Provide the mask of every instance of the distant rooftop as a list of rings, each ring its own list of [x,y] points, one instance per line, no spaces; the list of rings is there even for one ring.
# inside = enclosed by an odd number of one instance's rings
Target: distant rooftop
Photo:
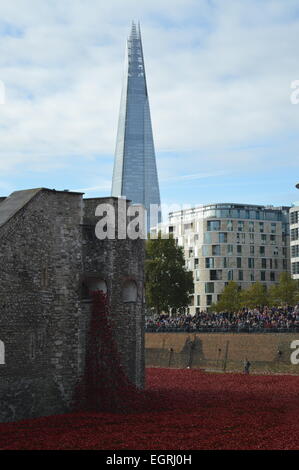
[[[226,203],[220,203],[204,204],[192,207],[174,211],[170,212],[169,215],[191,212],[204,211],[210,209],[237,209],[246,210],[279,211],[288,211],[290,208],[290,206],[282,206],[264,205],[250,204],[234,203],[230,203],[224,202]]]

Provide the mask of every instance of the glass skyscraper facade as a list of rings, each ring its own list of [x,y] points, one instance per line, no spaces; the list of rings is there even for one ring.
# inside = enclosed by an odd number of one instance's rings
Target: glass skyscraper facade
[[[120,108],[112,186],[112,196],[118,197],[123,196],[135,203],[144,205],[149,216],[150,204],[160,205],[160,196],[153,137],[143,55],[140,27],[133,22],[131,32],[127,42],[127,47],[125,73]],[[159,212],[159,223],[161,217]]]

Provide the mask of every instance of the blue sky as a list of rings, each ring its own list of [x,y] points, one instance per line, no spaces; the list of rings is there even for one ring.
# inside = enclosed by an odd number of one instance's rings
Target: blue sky
[[[240,202],[261,204],[288,205],[299,199],[299,192],[293,187],[299,180],[299,105],[290,104],[291,83],[299,78],[298,44],[299,30],[299,6],[297,0],[214,0],[111,0],[107,2],[96,0],[16,0],[0,5],[0,78],[6,87],[6,101],[0,108],[0,195],[6,195],[17,189],[43,186],[58,189],[84,190],[89,197],[110,195],[110,191],[126,41],[132,19],[140,20],[142,33],[162,203],[192,205],[213,202]]]

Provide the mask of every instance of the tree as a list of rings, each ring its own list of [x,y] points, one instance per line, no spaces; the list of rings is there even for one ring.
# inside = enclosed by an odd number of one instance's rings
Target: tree
[[[241,292],[241,306],[251,308],[253,308],[257,306],[262,306],[267,305],[268,301],[267,291],[264,285],[259,282],[254,282],[256,283],[251,284],[251,286]]]
[[[149,239],[146,243],[146,259],[145,263],[146,287],[146,299],[147,305],[151,308],[155,308],[158,314],[162,311],[169,311],[170,308],[176,308],[184,307],[189,304],[189,296],[194,292],[193,273],[186,270],[183,249],[177,246],[172,236],[167,239],[163,239],[160,232],[157,239]]]
[[[241,303],[241,296],[239,287],[237,283],[231,280],[225,287],[221,294],[220,300],[216,304],[211,307],[211,310],[218,312],[228,312],[232,313],[240,309]]]
[[[298,282],[292,278],[290,274],[286,272],[284,272],[280,275],[278,284],[270,287],[269,291],[270,303],[275,306],[280,305],[295,305],[299,300],[299,295]]]

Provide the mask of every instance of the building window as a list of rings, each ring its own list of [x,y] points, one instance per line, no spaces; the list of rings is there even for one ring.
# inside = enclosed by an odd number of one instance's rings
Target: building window
[[[209,258],[205,258],[205,267],[208,269],[214,268],[214,258],[210,257]]]
[[[266,244],[267,240],[267,235],[266,234],[262,234],[261,237],[261,242],[262,244]]]
[[[242,258],[241,257],[237,257],[237,268],[241,268],[242,266]]]
[[[238,273],[238,279],[239,281],[243,281],[243,270],[239,270]]]
[[[200,259],[196,258],[194,260],[194,268],[197,269],[199,264],[199,260]]]
[[[264,246],[260,246],[259,251],[260,255],[265,255],[265,247]]]
[[[208,295],[206,296],[207,306],[210,306],[212,303],[212,295]]]
[[[255,247],[254,246],[250,246],[250,254],[253,255],[254,255],[255,251]]]
[[[271,244],[275,244],[276,240],[276,236],[271,234],[270,237],[270,242]]]
[[[136,302],[137,300],[137,293],[138,295],[137,285],[135,281],[133,280],[128,280],[123,284],[122,291],[122,299],[124,303]]]
[[[211,233],[209,232],[205,232],[204,235],[204,243],[207,244],[211,244],[212,240]]]
[[[173,233],[174,231],[174,226],[169,226],[169,233]]]
[[[223,259],[223,268],[227,268],[228,266],[228,259],[229,258],[225,257]]]
[[[227,223],[227,231],[231,231],[229,232],[233,231],[233,222],[232,220],[228,220]]]
[[[227,244],[227,255],[233,255],[233,245],[229,244],[228,246]]]
[[[275,282],[275,272],[270,272],[270,281]]]
[[[254,242],[254,235],[255,234],[251,233],[249,235],[249,240],[250,244],[253,244]]]
[[[243,232],[244,230],[244,221],[238,221],[237,229],[239,232]]]
[[[254,282],[255,278],[254,271],[251,271],[250,274],[250,281],[253,282]]]
[[[274,269],[278,269],[278,259],[274,259]]]
[[[276,223],[271,223],[271,233],[276,233]]]
[[[299,239],[299,229],[297,228],[293,228],[295,229],[291,229],[291,241],[295,241]]]
[[[209,253],[209,248],[211,248],[207,245],[203,245],[202,248],[202,256],[207,256],[211,253]]]
[[[91,300],[92,296],[92,293],[97,291],[101,291],[106,294],[107,292],[107,285],[105,281],[104,280],[92,277],[87,277],[82,281],[81,288],[81,296],[82,300]]]
[[[221,253],[221,249],[220,245],[212,245],[212,255],[215,256],[219,256]]]
[[[259,222],[259,229],[260,233],[264,232],[264,223],[263,222]]]
[[[249,232],[254,232],[254,222],[253,221],[249,221],[249,227],[248,225],[249,229]]]
[[[45,266],[42,270],[42,277],[41,282],[42,288],[44,288],[48,287],[48,268],[46,267]]]
[[[210,270],[210,280],[222,280],[222,270]]]
[[[227,243],[227,233],[225,232],[219,232],[219,243]]]
[[[299,212],[297,211],[293,211],[295,212],[291,212],[290,215],[290,223],[293,224],[297,224],[299,220],[298,218],[298,214]]]
[[[292,264],[292,274],[299,274],[299,262],[295,262],[293,263]]]
[[[228,281],[232,281],[233,279],[233,270],[229,270],[227,276]]]
[[[211,220],[207,221],[207,230],[210,231],[219,231],[220,229],[220,221],[218,220]]]
[[[200,306],[200,295],[197,295],[197,306]]]
[[[266,258],[262,258],[261,261],[261,265],[262,269],[266,269],[267,267],[267,262]]]
[[[237,245],[237,252],[238,254],[242,254],[242,246],[241,245]]]
[[[250,269],[254,269],[254,258],[248,258],[248,268]]]
[[[200,280],[200,270],[198,269],[196,270],[195,271],[195,280],[198,281]]]
[[[35,359],[36,355],[36,342],[35,335],[36,334],[32,333],[30,335],[29,351],[30,359],[33,360]]]
[[[205,285],[205,293],[210,294],[214,293],[214,283],[212,282],[206,282]]]
[[[295,245],[291,246],[291,256],[294,257],[299,257],[299,245]],[[286,256],[286,250],[287,249],[283,248],[283,255]]]
[[[265,271],[261,271],[260,273],[260,277],[261,281],[266,281],[266,272]]]

